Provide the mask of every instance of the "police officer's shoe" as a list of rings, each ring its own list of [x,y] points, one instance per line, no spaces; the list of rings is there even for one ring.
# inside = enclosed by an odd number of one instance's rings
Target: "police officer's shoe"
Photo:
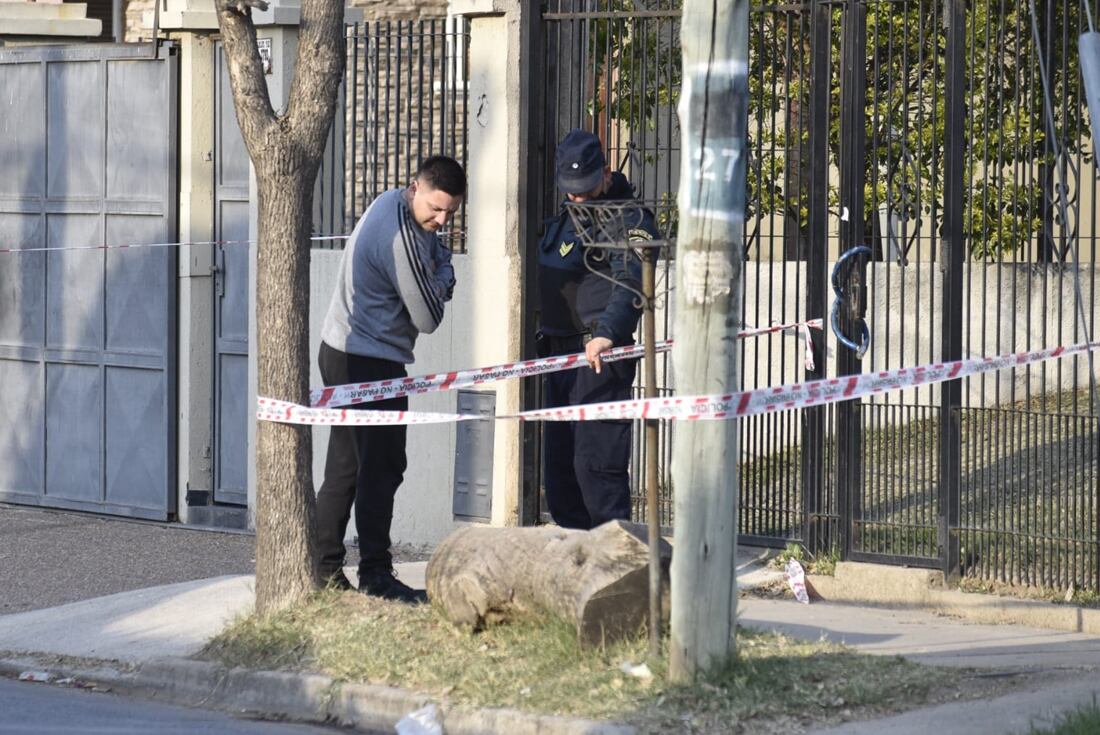
[[[359,591],[368,595],[409,604],[420,604],[428,602],[426,592],[422,590],[415,590],[406,585],[399,580],[392,568],[384,567],[374,569],[360,570]]]
[[[339,569],[334,572],[326,574],[322,572],[322,584],[324,588],[340,591],[348,591],[356,589],[341,569]]]

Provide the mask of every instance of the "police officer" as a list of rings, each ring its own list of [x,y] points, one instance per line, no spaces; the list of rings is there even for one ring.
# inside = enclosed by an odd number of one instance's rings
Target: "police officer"
[[[589,366],[547,375],[545,386],[545,406],[554,407],[629,399],[636,368],[636,360],[602,363],[600,355],[613,347],[631,344],[641,311],[635,293],[612,282],[640,291],[640,263],[620,250],[585,248],[563,203],[557,216],[548,221],[539,247],[540,329],[537,339],[540,355],[557,355],[584,352]],[[550,514],[559,526],[587,530],[614,519],[630,519],[631,511],[628,468],[630,458],[632,423],[628,421],[548,422],[543,426],[544,487]],[[599,139],[591,133],[573,129],[557,146],[555,162],[557,188],[572,202],[634,200],[634,189],[622,174],[609,170]],[[640,206],[626,216],[630,240],[652,240],[657,236],[652,214]]]

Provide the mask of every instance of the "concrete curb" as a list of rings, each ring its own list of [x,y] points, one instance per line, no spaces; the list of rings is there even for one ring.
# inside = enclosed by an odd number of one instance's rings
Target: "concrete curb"
[[[890,607],[914,608],[984,624],[1010,624],[1088,634],[1100,635],[1100,609],[1083,608],[1075,605],[965,592],[946,588],[942,572],[936,570],[909,568],[867,563],[841,562],[836,565],[835,576],[808,575],[810,592],[827,601],[869,604]]]
[[[45,671],[59,679],[68,677],[123,693],[173,704],[303,722],[338,724],[368,730],[393,732],[398,719],[434,700],[429,696],[391,687],[337,682],[328,676],[227,668],[212,663],[176,658],[157,660],[132,668],[106,661],[96,666],[71,666],[43,661],[30,655],[0,660],[0,676],[16,677],[26,670]],[[614,723],[535,714],[505,709],[478,709],[436,701],[437,710],[445,735],[481,735],[485,733],[507,733],[511,735],[636,735],[635,727]]]

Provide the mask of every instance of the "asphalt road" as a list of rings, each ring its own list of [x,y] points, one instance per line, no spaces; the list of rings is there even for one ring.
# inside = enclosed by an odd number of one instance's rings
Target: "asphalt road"
[[[44,608],[137,589],[228,575],[254,573],[255,541],[252,533],[202,529],[175,524],[135,520],[89,514],[0,504],[0,615]],[[422,549],[396,546],[392,551],[395,562],[427,560],[428,554]],[[347,560],[358,560],[358,550],[349,546]]]
[[[48,607],[141,588],[231,574],[251,574],[254,570],[254,536],[245,533],[198,530],[175,525],[0,504],[0,615]]]
[[[237,719],[225,714],[191,709],[42,684],[35,684],[0,679],[0,735],[40,735],[54,733],[77,735],[146,735],[151,732],[160,735],[333,735],[350,731],[333,728]]]

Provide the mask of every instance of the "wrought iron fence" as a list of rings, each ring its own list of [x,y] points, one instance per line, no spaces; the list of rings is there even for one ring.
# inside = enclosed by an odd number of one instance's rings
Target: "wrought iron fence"
[[[316,234],[347,234],[375,197],[391,188],[407,185],[414,177],[421,159],[440,153],[467,165],[468,98],[467,93],[469,28],[467,20],[457,17],[355,23],[347,26],[347,63],[341,93],[341,102],[315,190],[315,230]],[[466,205],[464,201],[449,229],[449,242],[454,252],[465,252]],[[342,240],[321,242],[322,247],[342,247]]]
[[[1094,149],[1080,82],[1075,39],[1087,27],[1081,4],[1039,0],[1034,35],[1030,4],[982,0],[846,0],[754,6],[750,32],[750,210],[745,239],[744,322],[753,326],[826,316],[829,268],[842,252],[866,244],[873,255],[846,283],[842,328],[863,317],[871,327],[872,347],[862,360],[827,334],[814,342],[815,370],[801,367],[801,348],[790,335],[745,341],[741,376],[747,388],[1078,342],[1096,329],[1097,198]],[[745,420],[740,451],[740,531],[744,542],[768,545],[802,542],[814,553],[836,550],[846,558],[928,566],[987,581],[1100,591],[1100,484],[1096,469],[1098,432],[1093,379],[1085,357],[824,407]],[[678,1],[556,0],[543,5],[541,38],[543,64],[536,133],[542,164],[536,182],[543,217],[558,207],[551,169],[554,144],[573,126],[594,130],[674,238],[680,149],[675,109],[679,88]],[[1044,127],[1039,53],[1051,71],[1055,130]],[[672,487],[664,470],[662,522],[670,521]],[[662,434],[662,460],[667,462],[674,435]],[[1084,319],[1073,296],[1079,282],[1083,295]],[[667,363],[662,372],[666,391],[672,387]]]
[[[541,164],[534,178],[539,222],[556,212],[563,198],[553,185],[553,153],[556,145],[570,129],[581,128],[597,133],[605,145],[609,166],[624,173],[634,186],[639,199],[654,212],[659,227],[670,236],[676,235],[675,183],[678,177],[680,137],[673,96],[679,87],[680,65],[679,47],[680,15],[678,3],[662,0],[647,3],[644,9],[623,10],[623,3],[610,0],[554,0],[544,4],[542,16],[542,63],[540,85],[534,92],[540,114],[534,120],[533,136],[539,146]],[[631,465],[633,513],[636,520],[646,521],[646,502],[641,483],[646,457],[640,421],[634,432],[634,450]],[[663,526],[671,523],[671,432],[662,425],[659,441],[660,463],[660,513]],[[668,261],[660,263],[658,279],[658,340],[670,332],[670,290]],[[659,359],[658,394],[670,393],[671,378],[667,356]],[[643,395],[640,376],[634,392]]]

